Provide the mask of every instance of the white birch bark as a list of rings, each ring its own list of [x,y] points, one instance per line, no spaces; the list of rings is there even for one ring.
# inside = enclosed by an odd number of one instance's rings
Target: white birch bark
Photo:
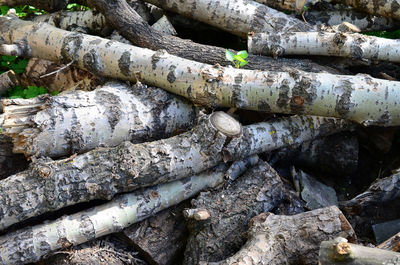
[[[282,55],[314,55],[333,56],[348,57],[356,59],[363,59],[380,60],[400,63],[400,40],[393,40],[371,36],[367,36],[355,33],[348,33],[308,32],[294,32],[292,33],[282,33],[276,34],[256,33],[248,36],[248,42],[249,52],[260,54],[271,54],[276,57]]]
[[[117,232],[133,224],[151,216],[162,210],[174,205],[193,196],[205,188],[215,187],[223,182],[224,178],[224,172],[225,166],[194,176],[173,182],[152,187],[132,193],[120,196],[110,202],[85,211],[62,217],[53,221],[15,231],[0,237],[0,263],[13,265],[24,264],[37,261],[42,257],[58,249],[80,244],[99,237],[112,233]]]
[[[36,156],[60,157],[77,153],[82,153],[100,147],[109,147],[116,146],[125,141],[136,143],[166,138],[193,127],[197,120],[197,112],[195,107],[187,102],[183,101],[160,89],[139,85],[131,87],[121,83],[109,83],[91,92],[79,91],[72,91],[51,97],[43,96],[31,99],[4,99],[2,103],[4,107],[3,121],[0,125],[4,134],[13,137],[14,147],[13,152],[22,153],[27,157]]]
[[[156,52],[92,36],[64,31],[45,24],[36,24],[9,17],[0,17],[0,35],[7,43],[24,42],[29,46],[28,55],[50,60],[67,62],[75,61],[77,66],[98,75],[133,81],[138,79],[147,84],[162,88],[187,98],[196,103],[211,107],[221,106],[280,113],[296,113],[344,118],[356,121],[365,125],[377,125],[388,126],[400,124],[400,108],[397,107],[400,102],[400,82],[376,79],[366,75],[348,76],[319,73],[308,73],[294,70],[290,72],[275,72],[237,69],[227,67],[213,66],[180,58],[161,51]]]
[[[0,181],[0,230],[13,224],[44,213],[49,212],[82,202],[98,199],[109,200],[118,193],[127,192],[143,187],[176,180],[199,173],[224,161],[232,161],[255,154],[291,145],[296,145],[319,136],[324,136],[350,128],[346,121],[329,118],[294,116],[271,122],[260,123],[243,127],[226,114],[217,111],[191,131],[164,140],[135,144],[126,142],[114,148],[99,148],[80,155],[57,161],[49,161],[45,159],[36,160],[30,165],[29,169]],[[242,130],[242,134],[236,135]]]
[[[218,1],[206,0],[192,0],[188,1],[170,0],[165,1],[159,0],[144,0],[147,2],[155,5],[167,10],[198,20],[242,37],[246,37],[248,32],[268,32],[297,31],[307,31],[312,29],[312,26],[292,17],[251,0],[222,0]]]

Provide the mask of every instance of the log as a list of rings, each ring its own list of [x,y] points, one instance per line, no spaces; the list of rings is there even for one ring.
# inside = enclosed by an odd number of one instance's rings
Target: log
[[[378,248],[391,251],[400,252],[400,232],[399,232],[377,246],[377,248]]]
[[[36,24],[11,17],[0,17],[0,36],[10,43],[22,39],[29,44],[31,55],[39,58],[58,61],[76,61],[77,66],[95,74],[115,78],[134,81],[138,79],[150,85],[156,86],[185,97],[196,103],[215,108],[221,106],[280,113],[298,113],[323,116],[341,117],[359,122],[365,125],[376,125],[387,126],[400,124],[400,110],[397,106],[400,95],[400,82],[376,79],[366,76],[341,76],[322,73],[307,73],[299,71],[282,72],[252,71],[204,64],[169,55],[163,51],[156,52],[87,35],[67,32],[44,24]]]
[[[400,258],[400,253],[374,248],[366,247],[359,245],[348,243],[346,239],[342,238],[338,238],[330,241],[323,241],[320,248],[319,255],[319,264],[324,265],[335,265],[333,264],[342,265],[356,265],[360,264],[367,265],[396,264]]]
[[[224,264],[241,264],[245,265],[266,264],[272,265],[291,264],[315,264],[318,258],[319,242],[341,236],[345,237],[354,242],[355,240],[355,233],[339,209],[335,206],[319,209],[291,216],[279,215],[275,215],[271,213],[263,213],[255,217],[251,220],[248,235],[249,239],[240,251],[231,257],[221,262],[216,262],[202,263],[211,265]]]
[[[38,225],[24,228],[0,237],[0,263],[13,265],[24,264],[38,261],[42,257],[62,248],[80,244],[111,233],[119,231],[135,223],[145,219],[162,210],[174,205],[195,195],[200,191],[209,187],[214,187],[222,183],[225,168],[222,164],[222,166],[204,173],[173,182],[156,186],[117,197],[111,202],[80,212]]]
[[[271,33],[301,31],[309,31],[313,29],[311,25],[283,13],[251,0],[223,0],[218,2],[209,0],[193,0],[189,1],[169,0],[144,0],[147,2],[169,11],[177,13],[192,18],[242,37],[246,37],[249,32],[266,32]],[[92,0],[92,3],[97,2],[102,2],[102,0]]]
[[[152,28],[140,18],[140,17],[133,9],[129,7],[124,0],[112,1],[97,1],[90,1],[94,7],[102,12],[111,26],[119,31],[127,39],[137,46],[156,50],[165,49],[168,53],[188,59],[209,64],[232,65],[226,60],[224,48],[207,45],[202,45],[186,40],[162,34]],[[273,60],[268,57],[253,55],[250,54],[248,58],[249,63],[244,67],[248,69],[258,69],[276,71],[281,71],[285,69],[300,69],[306,71],[314,72],[327,71],[332,73],[336,71],[331,68],[326,68],[306,60]]]
[[[67,0],[56,0],[52,1],[40,0],[29,0],[31,1],[23,0],[0,0],[0,6],[4,5],[7,6],[11,7],[25,5],[29,4],[39,9],[41,9],[50,12],[57,11],[65,8],[67,5],[69,1]]]
[[[189,205],[188,200],[174,207],[169,208],[159,213],[152,217],[146,219],[141,222],[136,223],[125,229],[122,232],[128,239],[134,247],[149,264],[160,265],[174,265],[184,249],[188,232],[184,218],[182,213],[183,209]]]
[[[13,154],[12,149],[13,147],[12,140],[10,137],[0,133],[0,179],[3,179],[18,172],[27,169],[28,163],[24,156],[19,154]]]
[[[11,88],[20,84],[20,79],[18,75],[12,70],[10,70],[1,74],[0,75],[0,98],[3,93],[4,93],[10,88]]]
[[[85,152],[100,147],[111,147],[119,145],[124,141],[129,141],[137,143],[165,138],[189,129],[197,122],[197,109],[192,105],[160,89],[152,88],[139,84],[132,87],[122,83],[111,82],[91,92],[79,91],[72,91],[51,97],[41,96],[31,99],[6,99],[2,101],[4,108],[3,121],[0,125],[3,129],[3,133],[13,137],[14,153],[22,153],[28,157],[34,156],[38,157],[43,156],[55,158]]]
[[[116,193],[128,192],[141,187],[154,185],[160,183],[169,182],[201,172],[224,161],[234,161],[240,158],[313,139],[318,136],[325,136],[343,130],[349,129],[348,123],[341,120],[313,117],[296,116],[282,119],[272,122],[260,123],[243,127],[227,114],[216,112],[191,131],[163,140],[138,144],[133,144],[127,141],[114,148],[99,148],[80,155],[57,161],[51,161],[43,158],[33,162],[28,170],[9,177],[5,180],[0,182],[0,230],[31,217],[60,209],[66,206],[96,199],[110,200]]]
[[[358,234],[365,236],[372,235],[371,223],[378,223],[400,218],[398,207],[400,207],[400,173],[396,173],[391,176],[376,180],[368,189],[351,200],[339,202],[339,206],[343,211]]]
[[[271,54],[275,57],[283,55],[313,55],[332,56],[349,57],[353,59],[366,59],[387,61],[400,63],[400,42],[397,40],[393,40],[371,36],[367,36],[355,33],[343,33],[339,32],[335,33],[321,32],[306,32],[284,33],[283,32],[270,34],[262,33],[249,34],[248,43],[249,52],[267,55]]]
[[[385,0],[377,2],[372,0],[332,0],[333,3],[337,3],[346,5],[354,7],[354,8],[370,14],[382,16],[392,18],[398,20],[400,19],[400,0]]]
[[[195,209],[204,209],[209,213],[210,218],[203,220],[190,219],[188,224],[190,232],[185,253],[184,264],[199,264],[204,260],[209,262],[222,260],[234,254],[246,241],[246,233],[250,219],[261,213],[278,209],[285,214],[292,214],[299,213],[304,211],[301,200],[285,187],[280,177],[275,170],[265,162],[260,161],[260,163],[249,170],[234,182],[227,188],[220,189],[216,191],[206,192],[202,192],[197,198],[192,200],[192,207]]]

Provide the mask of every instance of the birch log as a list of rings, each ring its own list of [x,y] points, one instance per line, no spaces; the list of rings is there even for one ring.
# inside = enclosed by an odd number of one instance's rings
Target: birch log
[[[249,52],[266,55],[271,54],[275,57],[282,55],[313,55],[334,56],[349,57],[355,59],[363,59],[380,60],[400,63],[400,40],[393,40],[371,36],[367,36],[355,33],[348,33],[308,32],[296,32],[294,33],[281,33],[275,34],[257,33],[249,35],[248,42]]]
[[[370,14],[388,17],[398,20],[400,19],[400,0],[383,0],[379,1],[369,0],[332,0],[332,2],[352,6],[357,9],[366,12]]]
[[[167,10],[192,18],[242,37],[246,37],[249,32],[266,32],[273,33],[299,31],[308,31],[313,28],[311,25],[285,14],[251,0],[222,0],[218,1],[206,0],[192,0],[188,1],[170,0],[144,0],[147,2],[155,5]],[[101,0],[93,0],[93,2],[98,2]]]
[[[292,264],[315,264],[318,259],[319,242],[341,236],[348,238],[354,242],[355,237],[355,233],[339,209],[335,206],[332,206],[290,216],[276,215],[269,213],[263,213],[255,217],[251,220],[248,235],[249,239],[242,249],[230,258],[220,262],[201,263],[203,264],[216,265],[228,264],[233,265],[237,264],[246,265],[267,264],[271,265]]]
[[[207,45],[198,44],[191,41],[181,39],[163,34],[151,28],[148,24],[144,22],[138,14],[123,0],[109,1],[97,0],[90,3],[105,16],[109,25],[116,29],[127,39],[135,45],[155,50],[164,49],[171,54],[192,60],[210,64],[231,65],[231,63],[226,60],[224,48]],[[294,68],[312,72],[317,72],[324,71],[333,72],[332,68],[326,68],[309,61],[299,60],[273,60],[268,57],[254,55],[250,54],[248,58],[249,63],[244,67],[247,69],[264,69],[280,71],[284,68],[289,69]]]
[[[254,71],[208,65],[184,59],[170,55],[163,51],[157,52],[103,39],[98,37],[64,31],[45,24],[36,24],[10,17],[0,17],[0,37],[9,43],[20,41],[26,42],[29,47],[30,56],[51,60],[68,62],[75,61],[79,68],[85,69],[97,75],[135,81],[137,78],[145,83],[165,89],[171,92],[185,97],[196,103],[212,107],[222,106],[270,112],[285,113],[298,113],[322,116],[340,117],[356,121],[368,125],[378,125],[387,126],[400,124],[400,110],[397,106],[400,98],[400,82],[376,79],[364,75],[352,76],[344,76],[321,73],[307,73],[299,71],[283,72]]]
[[[199,191],[208,187],[214,187],[223,182],[224,167],[204,173],[174,182],[156,186],[117,197],[112,202],[81,212],[68,216],[62,217],[53,221],[16,231],[0,237],[0,263],[13,265],[24,264],[37,261],[42,257],[58,249],[80,244],[105,235],[119,231],[160,211],[176,204],[197,194]]]
[[[354,244],[348,243],[346,239],[342,238],[338,238],[330,241],[323,241],[320,247],[318,264],[323,265],[360,265],[358,264],[369,265],[398,264],[400,257],[400,253],[380,249],[376,248],[372,248]]]
[[[118,193],[131,191],[140,187],[149,186],[165,182],[170,182],[191,175],[196,174],[218,164],[222,161],[233,161],[240,158],[313,139],[315,137],[334,133],[348,128],[348,123],[341,120],[313,117],[292,117],[268,123],[260,123],[241,128],[237,122],[224,113],[218,112],[212,115],[201,124],[189,132],[163,140],[138,144],[126,142],[114,148],[101,148],[67,159],[55,161],[48,161],[40,159],[32,163],[29,169],[0,181],[0,230],[13,224],[35,216],[81,202],[97,199],[109,200]]]
[[[5,134],[13,137],[14,153],[23,153],[26,157],[38,156],[58,157],[80,153],[100,147],[110,147],[119,145],[124,141],[130,141],[136,143],[167,138],[179,132],[185,131],[192,127],[197,122],[197,112],[194,106],[160,89],[139,85],[131,87],[121,83],[109,83],[91,92],[79,91],[74,91],[51,97],[43,96],[31,99],[4,99],[2,103],[4,107],[3,122],[0,126]]]

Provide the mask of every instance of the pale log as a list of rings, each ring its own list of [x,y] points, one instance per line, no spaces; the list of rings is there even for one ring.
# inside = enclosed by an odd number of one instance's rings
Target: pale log
[[[169,182],[201,172],[224,161],[232,161],[255,154],[310,140],[318,136],[325,136],[342,130],[349,129],[349,124],[340,119],[296,116],[274,121],[255,124],[243,127],[227,114],[216,112],[191,131],[163,140],[138,144],[133,144],[128,141],[114,148],[99,148],[74,157],[56,161],[42,159],[32,162],[29,169],[0,181],[0,194],[2,194],[0,206],[0,230],[13,224],[44,213],[82,202],[98,199],[109,200],[118,193],[131,191],[140,187],[149,186],[165,182]]]
[[[113,82],[109,83],[90,92],[80,91],[66,92],[53,97],[41,96],[31,99],[4,99],[2,103],[4,107],[3,121],[0,125],[4,134],[11,136],[13,140],[15,153],[23,153],[26,157],[35,156],[59,157],[88,151],[100,147],[110,147],[119,145],[124,141],[130,141],[136,143],[166,138],[183,131],[190,129],[197,122],[197,109],[192,105],[158,88],[152,88],[139,84],[131,87],[125,84]]]
[[[45,24],[36,24],[9,17],[0,17],[0,36],[10,44],[18,40],[26,42],[30,48],[30,56],[51,60],[68,62],[75,61],[78,66],[95,74],[115,78],[135,81],[137,78],[145,83],[165,89],[171,92],[185,97],[196,103],[212,107],[221,106],[280,113],[298,113],[322,116],[340,117],[356,121],[368,125],[378,125],[387,126],[400,124],[400,110],[397,106],[400,96],[400,82],[376,79],[364,75],[350,76],[345,76],[322,73],[308,73],[299,71],[279,72],[245,70],[204,64],[180,58],[161,51],[157,52],[103,39],[98,37],[64,31]]]

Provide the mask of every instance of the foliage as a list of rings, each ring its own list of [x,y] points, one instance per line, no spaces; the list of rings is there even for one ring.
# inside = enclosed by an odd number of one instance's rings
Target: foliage
[[[90,8],[76,3],[72,3],[67,5],[67,10],[70,11],[82,11],[89,10]]]
[[[234,63],[236,67],[237,68],[245,66],[245,65],[249,62],[244,59],[248,57],[248,55],[247,51],[244,50],[240,51],[236,54],[235,54],[230,51],[226,49],[226,54],[225,52],[226,58],[226,59]]]
[[[23,73],[24,70],[27,65],[28,61],[29,60],[24,58],[13,56],[8,56],[2,55],[4,56],[0,56],[0,74],[5,72],[9,70],[13,70],[15,73],[19,74]]]
[[[38,9],[32,6],[26,5],[22,5],[24,6],[19,6],[13,7],[15,10],[18,17],[23,18],[30,14],[39,15],[46,14],[47,12],[43,10]],[[0,6],[1,14],[2,15],[6,15],[10,7],[6,6]]]
[[[48,93],[46,89],[42,86],[38,87],[34,86],[29,86],[25,89],[24,87],[20,86],[15,86],[7,91],[3,96],[7,98],[12,98],[10,99],[18,98],[22,98],[26,99],[33,98],[39,95]]]
[[[378,31],[364,32],[363,34],[371,36],[373,36],[385,38],[392,39],[400,39],[400,30],[397,30],[393,31]]]

